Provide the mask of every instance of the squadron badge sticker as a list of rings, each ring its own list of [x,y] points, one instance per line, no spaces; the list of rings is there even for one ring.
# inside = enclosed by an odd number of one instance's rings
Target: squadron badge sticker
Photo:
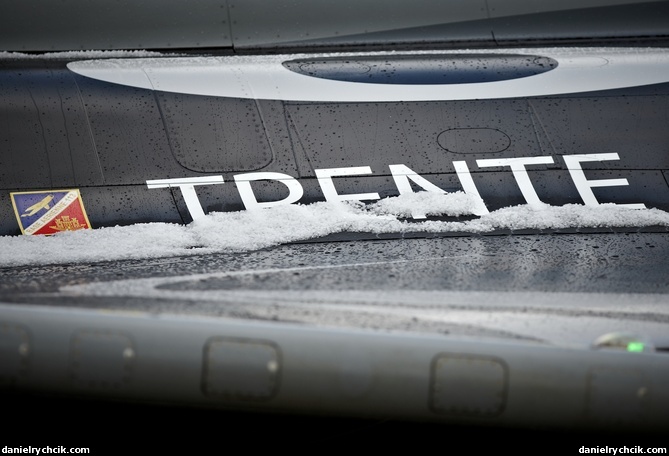
[[[53,234],[63,231],[70,231],[91,228],[80,193],[78,189],[67,189],[65,190],[26,192],[18,192],[10,193],[11,198],[17,220],[23,234],[28,235],[46,235]]]

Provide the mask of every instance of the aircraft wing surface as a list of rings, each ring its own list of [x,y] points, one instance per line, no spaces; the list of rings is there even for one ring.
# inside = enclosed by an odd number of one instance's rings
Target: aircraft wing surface
[[[461,236],[298,243],[243,253],[6,268],[2,270],[0,315],[4,358],[3,385],[24,394],[48,394],[47,398],[30,398],[27,403],[53,404],[52,396],[181,407],[165,416],[193,413],[191,406],[221,411],[220,419],[235,411],[245,423],[254,416],[271,432],[278,432],[273,415],[297,423],[309,416],[324,420],[314,439],[371,438],[385,432],[425,432],[437,425],[471,434],[489,428],[504,442],[523,430],[569,435],[572,443],[588,435],[621,436],[648,443],[666,433],[668,396],[663,386],[668,374],[668,240],[666,232],[621,232]],[[138,416],[162,416],[161,407],[140,411]],[[203,410],[200,416],[209,427],[216,416]],[[386,423],[385,427],[369,430],[370,423]],[[96,405],[101,411],[114,405]]]
[[[364,440],[375,449],[425,442],[476,449],[544,451],[527,443],[528,434],[572,453],[665,449],[669,423],[669,176],[669,1],[628,0],[327,1],[204,0],[194,3],[166,0],[100,2],[35,0],[0,4],[0,390],[10,433],[2,453],[26,453],[46,447],[129,453],[129,435],[142,436],[135,449],[210,450],[224,438],[271,451],[289,443],[323,446]]]

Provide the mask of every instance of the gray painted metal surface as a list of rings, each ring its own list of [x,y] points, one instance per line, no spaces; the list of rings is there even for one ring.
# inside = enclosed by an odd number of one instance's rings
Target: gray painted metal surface
[[[248,179],[256,201],[275,202],[287,199],[285,179],[302,190],[301,204],[330,199],[317,172],[335,169],[338,194],[375,194],[382,198],[401,192],[391,166],[399,165],[446,192],[464,189],[467,178],[490,210],[539,200],[552,205],[613,203],[636,204],[667,210],[669,200],[666,113],[669,96],[666,80],[666,55],[662,50],[582,49],[558,51],[562,64],[550,63],[551,50],[534,49],[521,52],[522,58],[488,53],[467,54],[455,68],[449,67],[453,54],[411,54],[409,69],[403,67],[409,57],[396,55],[326,59],[318,57],[297,60],[301,75],[280,64],[296,60],[294,56],[274,57],[272,70],[263,67],[264,56],[227,60],[207,57],[92,60],[9,58],[0,61],[0,117],[5,127],[0,132],[5,147],[0,155],[0,234],[19,234],[21,214],[15,214],[10,193],[78,188],[93,227],[142,222],[191,222],[193,199],[203,212],[240,210],[247,206],[235,181]],[[315,81],[336,94],[338,87],[381,86],[380,96],[391,95],[391,102],[312,101],[254,98],[254,81],[258,91],[290,75],[289,81]],[[349,80],[351,64],[373,63],[394,68],[401,74],[372,85]],[[156,189],[147,185],[150,181],[217,177],[224,185],[200,184],[190,201],[176,182]],[[242,82],[238,89],[249,94],[233,96],[205,95],[221,85],[207,76],[219,72]],[[502,80],[486,79],[517,59],[538,63],[528,72],[504,72]],[[425,76],[445,67],[459,75],[455,83],[425,84]],[[463,98],[412,99],[419,90],[429,94],[443,87],[468,95]],[[560,71],[590,85],[576,88],[558,76],[554,84],[561,87],[557,92],[541,81]],[[506,91],[531,86],[549,93],[508,97]],[[511,159],[519,159],[528,181],[523,184],[509,164]],[[500,88],[478,100],[479,86],[495,87]],[[422,74],[415,85],[396,80]],[[244,74],[235,62],[251,64]],[[582,62],[569,68],[571,60]]]
[[[494,236],[298,244],[245,253],[48,267],[10,268],[2,270],[0,318],[4,360],[1,380],[5,388],[32,391],[264,412],[311,413],[340,416],[524,428],[661,433],[667,431],[669,397],[664,386],[669,375],[667,252],[669,248],[667,233],[598,233],[586,234]],[[601,335],[619,333],[618,342],[595,343]],[[629,341],[645,344],[636,352],[629,350]]]
[[[438,336],[344,330],[185,317],[119,314],[77,310],[30,308],[3,305],[3,341],[12,363],[4,365],[3,380],[19,387],[39,391],[177,404],[200,405],[260,411],[285,411],[359,417],[425,420],[477,425],[489,424],[526,427],[666,432],[668,395],[664,386],[669,370],[665,355],[599,351],[503,341],[465,340]]]
[[[538,2],[530,0],[446,1],[419,0],[409,3],[401,1],[363,2],[352,0],[333,2],[308,0],[290,1],[242,0],[203,0],[194,4],[175,1],[114,2],[69,0],[56,3],[46,0],[29,2],[5,2],[0,7],[0,49],[11,51],[43,51],[105,49],[178,49],[215,48],[221,51],[263,49],[291,46],[305,48],[323,46],[460,44],[464,42],[489,45],[545,40],[578,40],[659,37],[669,35],[666,19],[669,3],[665,1],[623,0],[598,0],[559,2]]]
[[[138,49],[216,47],[228,48],[232,46],[228,13],[225,0],[217,1],[199,1],[195,4],[187,4],[178,0],[137,2],[130,0],[123,0],[118,2],[66,0],[62,2],[38,1],[29,3],[17,2],[4,2],[0,8],[1,25],[0,40],[0,49],[10,51],[51,51],[105,49]]]
[[[410,421],[476,429],[553,429],[613,432],[631,446],[668,435],[667,352],[669,249],[666,229],[629,229],[574,230],[569,233],[509,232],[495,235],[422,239],[396,234],[384,240],[363,232],[247,253],[0,270],[0,391],[15,407],[6,409],[11,431],[25,430],[34,443],[51,424],[55,437],[68,435],[53,420],[43,393],[63,395],[69,407],[72,397],[204,407],[220,411],[254,411],[253,426],[260,416],[285,413]],[[630,185],[596,189],[599,200],[667,208],[667,83],[526,98],[437,100],[347,103],[203,96],[102,82],[69,70],[67,64],[80,57],[4,56],[0,64],[0,234],[19,234],[8,192],[79,187],[94,226],[150,221],[187,222],[193,217],[179,188],[148,189],[146,181],[220,174],[230,183],[236,173],[279,172],[301,179],[306,203],[324,198],[315,171],[340,166],[370,166],[373,176],[337,178],[341,193],[378,192],[381,197],[398,193],[389,165],[403,162],[447,192],[462,187],[452,161],[549,156],[554,160],[532,169],[534,189],[547,204],[582,202],[564,157],[574,154],[617,153],[617,159],[588,162],[582,167],[590,180],[627,178]],[[383,2],[288,2],[115,2],[4,2],[0,7],[0,49],[11,51],[172,49],[200,56],[318,49],[409,48],[564,43],[663,43],[669,34],[668,1],[510,2]],[[473,173],[474,181],[491,209],[526,201],[514,174],[485,166]],[[234,185],[198,186],[198,199],[206,211],[243,209],[243,202]],[[337,80],[345,64],[300,60],[296,71]],[[120,429],[105,407],[85,411],[85,420],[110,430]],[[260,200],[274,201],[286,195],[280,184],[263,182],[253,189]]]

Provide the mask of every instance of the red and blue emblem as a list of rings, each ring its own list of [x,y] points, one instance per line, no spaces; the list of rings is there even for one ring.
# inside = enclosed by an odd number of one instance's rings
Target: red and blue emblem
[[[63,231],[70,231],[91,228],[80,193],[78,189],[29,192],[15,192],[10,194],[16,217],[23,234],[30,235],[44,235],[53,234]]]

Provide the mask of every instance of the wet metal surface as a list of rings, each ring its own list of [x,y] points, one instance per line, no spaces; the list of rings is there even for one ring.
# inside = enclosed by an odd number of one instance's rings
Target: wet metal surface
[[[615,331],[631,332],[662,346],[669,335],[669,235],[665,233],[602,233],[598,234],[508,235],[294,244],[251,252],[86,264],[1,269],[0,298],[2,302],[176,314],[299,323],[322,326],[435,333],[471,337],[524,339],[563,345],[586,345],[602,334]]]

